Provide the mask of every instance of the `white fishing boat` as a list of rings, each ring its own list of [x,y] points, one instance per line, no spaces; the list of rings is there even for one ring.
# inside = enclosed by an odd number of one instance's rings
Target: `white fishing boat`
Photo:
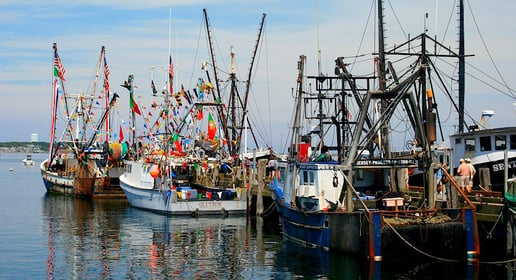
[[[244,97],[240,97],[236,88],[237,81],[234,64],[234,53],[231,54],[232,71],[230,75],[231,91],[228,99],[221,95],[213,51],[210,44],[212,73],[215,77],[212,85],[207,61],[202,63],[202,76],[192,88],[173,89],[174,69],[171,55],[169,55],[168,79],[161,94],[157,93],[153,80],[151,84],[154,100],[151,110],[159,110],[151,115],[157,116],[157,120],[147,125],[149,131],[147,136],[142,138],[142,148],[138,153],[141,157],[137,160],[125,162],[126,170],[120,178],[120,184],[131,206],[172,215],[190,215],[194,216],[217,215],[229,216],[246,214],[248,210],[249,189],[245,176],[252,176],[251,172],[242,163],[245,156],[241,142],[243,131],[249,129],[247,118],[247,95],[249,91],[249,81]],[[206,10],[204,12],[208,39],[211,45],[211,37]],[[131,74],[126,84],[131,93],[133,89],[133,78]],[[268,157],[272,151],[263,151],[263,155]]]
[[[22,161],[23,165],[26,166],[34,166],[35,164],[34,160],[32,160],[32,157],[29,153]]]
[[[246,192],[242,189],[224,189],[208,187],[200,184],[192,183],[189,179],[192,175],[190,170],[182,165],[169,163],[169,165],[162,165],[164,170],[169,169],[170,173],[162,175],[157,163],[138,162],[126,162],[126,171],[120,178],[120,184],[131,206],[156,212],[172,215],[187,215],[196,217],[200,216],[215,215],[224,216],[245,215],[247,211],[247,205]],[[168,168],[174,168],[175,165],[175,171]]]

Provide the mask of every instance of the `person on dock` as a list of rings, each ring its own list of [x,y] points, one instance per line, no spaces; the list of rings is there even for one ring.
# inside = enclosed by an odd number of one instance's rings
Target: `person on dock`
[[[470,166],[466,163],[464,159],[461,158],[460,160],[460,164],[457,170],[458,175],[460,176],[460,186],[463,193],[469,183],[470,178],[471,174],[471,170]]]
[[[468,193],[471,192],[473,184],[473,179],[476,173],[476,169],[475,168],[471,162],[470,158],[466,158],[465,161],[465,162],[468,166],[470,170],[470,174],[468,179],[468,183],[466,186]]]

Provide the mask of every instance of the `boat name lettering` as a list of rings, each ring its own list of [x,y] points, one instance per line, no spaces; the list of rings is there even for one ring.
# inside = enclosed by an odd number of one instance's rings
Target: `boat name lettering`
[[[492,165],[492,168],[493,172],[504,171],[504,163],[499,163]],[[516,161],[512,161],[508,163],[509,169],[514,168],[516,168]]]
[[[403,159],[384,159],[380,160],[358,160],[356,163],[357,166],[383,166],[402,165],[413,165],[415,164],[415,160]]]
[[[200,208],[218,208],[222,207],[222,203],[219,201],[202,201],[204,202],[200,202],[199,205]]]

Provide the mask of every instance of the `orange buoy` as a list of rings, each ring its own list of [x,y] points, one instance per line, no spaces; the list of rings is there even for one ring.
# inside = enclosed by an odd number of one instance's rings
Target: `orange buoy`
[[[158,165],[154,164],[153,164],[150,169],[150,175],[154,178],[158,177],[160,174],[160,170]]]

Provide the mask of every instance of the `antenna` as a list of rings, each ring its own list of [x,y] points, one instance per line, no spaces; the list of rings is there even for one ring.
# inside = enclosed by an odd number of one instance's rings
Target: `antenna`
[[[491,128],[490,127],[490,123],[489,125],[488,119],[492,117],[495,113],[493,110],[483,110],[481,116],[479,123],[479,129]]]
[[[319,35],[319,0],[317,0],[316,5],[316,12],[317,30],[317,47],[318,71],[318,75],[322,74],[321,73],[321,55]]]
[[[171,55],[171,18],[172,8],[170,5],[169,10],[169,32],[168,36],[169,34],[168,43],[168,54]]]

